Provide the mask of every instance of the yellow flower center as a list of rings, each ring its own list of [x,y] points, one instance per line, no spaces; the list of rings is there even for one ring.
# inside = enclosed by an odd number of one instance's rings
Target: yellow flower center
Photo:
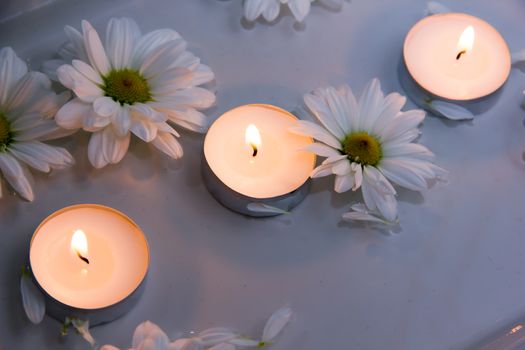
[[[349,159],[354,162],[364,165],[370,165],[374,166],[378,164],[382,157],[382,151],[380,142],[373,136],[364,131],[360,132],[355,132],[346,136],[342,143],[344,153],[348,155]]]
[[[4,114],[0,112],[0,152],[4,152],[12,141],[13,135],[10,128],[10,124]]]
[[[104,83],[102,87],[106,96],[110,97],[115,101],[120,103],[121,105],[126,104],[132,104],[140,102],[142,103],[152,101],[152,98],[149,86],[147,80],[136,70],[126,68],[124,69],[110,71],[103,79]]]

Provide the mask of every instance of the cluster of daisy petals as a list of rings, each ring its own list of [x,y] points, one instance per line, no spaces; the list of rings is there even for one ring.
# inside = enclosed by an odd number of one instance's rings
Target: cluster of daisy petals
[[[177,139],[180,135],[175,126],[197,132],[206,132],[208,125],[207,117],[199,110],[208,108],[215,103],[215,94],[200,86],[214,80],[214,75],[209,67],[201,63],[199,58],[186,50],[187,44],[178,33],[170,29],[159,29],[143,35],[135,22],[128,18],[112,18],[108,23],[104,43],[89,22],[83,20],[81,32],[67,25],[65,29],[68,41],[59,52],[60,59],[51,60],[44,63],[44,71],[52,80],[56,80],[74,93],[74,98],[70,100],[70,91],[57,94],[51,89],[51,80],[42,73],[28,70],[27,66],[11,48],[0,49],[0,171],[13,190],[26,200],[32,201],[34,196],[31,184],[32,180],[28,167],[44,172],[72,165],[73,159],[69,152],[62,148],[48,145],[42,142],[70,135],[81,129],[91,133],[88,148],[88,158],[94,167],[99,168],[119,162],[127,152],[132,135],[152,145],[174,159],[182,157],[183,151]],[[0,183],[0,198],[2,193],[2,188]]]
[[[131,350],[138,350],[142,349],[155,350],[235,350],[239,348],[256,348],[260,349],[272,344],[273,340],[277,337],[291,319],[292,313],[291,308],[285,307],[276,311],[268,320],[264,328],[262,336],[260,340],[255,340],[244,336],[232,329],[219,327],[207,329],[190,338],[181,338],[171,342],[162,329],[155,324],[149,321],[144,322],[137,327],[133,335]],[[103,345],[100,350],[120,350],[111,345]]]
[[[285,5],[287,6],[297,22],[302,22],[310,12],[311,5],[315,0],[244,0],[244,17],[249,21],[254,21],[261,16],[268,22],[274,21],[278,16],[281,10],[281,7]],[[341,9],[344,0],[319,0],[317,1],[324,5],[334,9]]]
[[[418,127],[425,117],[424,111],[420,110],[401,111],[407,99],[396,92],[384,96],[378,79],[373,79],[365,89],[358,102],[349,86],[319,88],[304,96],[305,104],[321,125],[313,122],[302,120],[290,130],[297,134],[309,136],[317,141],[305,149],[327,159],[312,172],[312,178],[335,175],[335,183],[334,190],[338,193],[361,190],[364,204],[358,203],[351,206],[351,211],[343,215],[343,219],[393,224],[398,221],[396,190],[392,183],[411,190],[420,191],[429,187],[434,181],[446,179],[447,172],[433,163],[434,154],[424,146],[414,142],[420,134]]]

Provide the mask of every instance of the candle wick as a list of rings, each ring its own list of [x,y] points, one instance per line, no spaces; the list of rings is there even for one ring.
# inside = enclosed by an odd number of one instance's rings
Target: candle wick
[[[466,54],[466,50],[463,50],[459,52],[456,57],[456,60],[459,60],[463,54]]]
[[[257,156],[258,150],[256,146],[252,144],[253,152],[252,157],[253,157]]]
[[[86,257],[82,256],[77,250],[77,254],[79,258],[83,261],[88,264],[90,264],[89,260]]]

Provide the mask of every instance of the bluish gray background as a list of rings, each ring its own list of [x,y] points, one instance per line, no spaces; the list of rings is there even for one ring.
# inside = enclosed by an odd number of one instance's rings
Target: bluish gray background
[[[119,321],[92,330],[100,344],[110,343],[127,349],[131,344],[131,334],[139,322],[150,319],[171,334],[230,324],[253,336],[260,332],[269,313],[287,303],[295,310],[295,318],[274,349],[463,349],[495,336],[525,315],[525,160],[525,112],[520,108],[525,75],[514,70],[496,107],[472,122],[456,123],[430,117],[425,120],[420,141],[436,152],[439,164],[451,171],[449,186],[436,187],[422,194],[399,190],[401,232],[391,235],[376,229],[340,223],[340,217],[359,196],[354,194],[333,194],[333,178],[315,180],[311,195],[289,216],[270,219],[251,219],[232,213],[213,200],[199,177],[203,137],[183,132],[184,159],[172,161],[136,140],[121,164],[100,170],[91,169],[86,159],[87,134],[57,143],[69,148],[78,160],[73,169],[36,177],[37,200],[29,204],[7,194],[0,202],[0,349],[88,349],[79,337],[58,338],[59,324],[48,318],[38,327],[25,320],[19,296],[19,267],[24,263],[33,229],[51,212],[73,203],[100,203],[117,208],[134,218],[147,234],[153,255],[146,290],[138,306]],[[338,13],[314,5],[303,29],[293,25],[293,18],[286,14],[273,25],[258,23],[249,29],[241,25],[242,1],[194,0],[60,0],[0,23],[0,46],[11,46],[36,69],[66,40],[62,27],[67,24],[79,27],[81,19],[87,19],[103,31],[110,16],[132,16],[145,32],[162,27],[175,28],[217,74],[218,105],[207,113],[212,118],[237,105],[254,102],[274,104],[292,111],[300,105],[302,95],[321,84],[349,83],[358,93],[373,76],[381,79],[385,92],[399,90],[396,72],[405,33],[424,14],[425,0],[352,0]],[[525,47],[525,2],[521,0],[445,1],[445,5],[482,17],[494,25],[507,40],[512,52]],[[8,17],[36,1],[15,2],[6,1],[1,16]]]

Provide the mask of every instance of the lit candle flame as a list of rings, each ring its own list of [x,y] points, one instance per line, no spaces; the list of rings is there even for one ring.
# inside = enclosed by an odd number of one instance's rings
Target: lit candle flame
[[[247,145],[249,145],[253,148],[253,152],[252,156],[255,157],[262,143],[260,133],[258,129],[254,124],[250,124],[246,129],[245,136],[245,141]]]
[[[456,60],[459,60],[463,54],[465,54],[471,51],[473,47],[475,39],[475,32],[473,27],[472,26],[468,26],[463,32],[460,37],[458,41],[457,47],[459,52],[456,57]]]
[[[71,239],[71,248],[74,253],[83,261],[89,264],[89,260],[86,257],[88,253],[88,245],[87,238],[85,234],[82,230],[76,230],[73,235]]]

